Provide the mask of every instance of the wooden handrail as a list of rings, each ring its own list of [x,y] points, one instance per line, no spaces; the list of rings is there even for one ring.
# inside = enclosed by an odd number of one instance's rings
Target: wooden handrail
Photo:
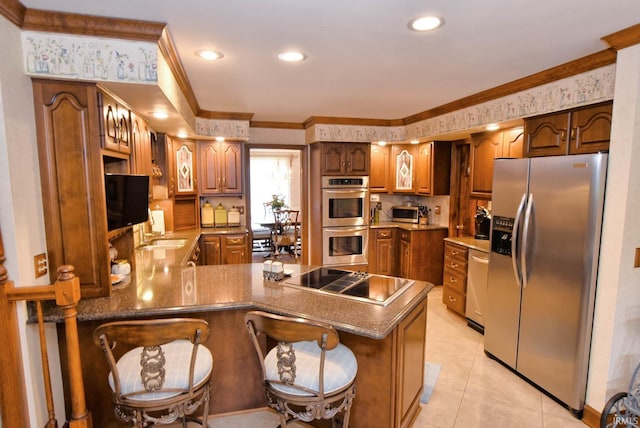
[[[92,428],[91,414],[87,411],[80,359],[76,306],[80,299],[80,282],[73,272],[75,267],[68,265],[58,267],[58,277],[54,285],[17,287],[9,280],[4,264],[5,259],[1,231],[0,232],[0,323],[3,327],[2,338],[7,345],[5,349],[0,348],[0,383],[2,390],[0,397],[0,407],[3,427],[8,428],[30,426],[29,421],[20,346],[18,321],[16,307],[18,301],[35,301],[36,305],[48,418],[45,428],[58,428],[54,408],[47,349],[42,311],[40,302],[44,300],[55,300],[56,304],[62,308],[64,315],[67,349],[71,397],[71,415],[66,424],[69,428]]]

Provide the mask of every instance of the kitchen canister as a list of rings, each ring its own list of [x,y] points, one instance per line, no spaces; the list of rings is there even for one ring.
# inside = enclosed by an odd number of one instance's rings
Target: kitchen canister
[[[227,227],[228,222],[227,217],[227,211],[224,206],[220,203],[219,203],[215,209],[214,215],[215,219],[215,227]]]
[[[240,214],[239,209],[234,206],[228,211],[227,216],[227,222],[229,227],[236,227],[240,225]]]
[[[212,205],[206,200],[201,209],[201,227],[214,227],[214,209]]]

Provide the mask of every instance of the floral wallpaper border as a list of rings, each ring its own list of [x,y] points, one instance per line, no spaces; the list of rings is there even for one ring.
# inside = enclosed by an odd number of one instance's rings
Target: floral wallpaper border
[[[196,117],[196,133],[199,135],[213,137],[221,136],[228,138],[249,139],[249,131],[250,125],[249,121],[235,120],[226,120],[208,119]]]
[[[158,48],[156,43],[103,38],[28,31],[22,31],[22,44],[25,72],[30,75],[99,81],[104,81],[146,83],[157,83]]]
[[[612,64],[511,95],[401,127],[393,127],[319,124],[306,128],[305,139],[308,144],[317,141],[349,141],[354,142],[391,141],[404,141],[412,139],[429,139],[448,133],[463,131],[496,122],[500,122],[553,112],[613,99],[615,80],[615,64]]]

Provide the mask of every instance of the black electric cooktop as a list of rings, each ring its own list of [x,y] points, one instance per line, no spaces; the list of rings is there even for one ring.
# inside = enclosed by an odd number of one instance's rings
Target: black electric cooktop
[[[375,304],[386,306],[416,281],[408,279],[369,274],[365,272],[355,272],[327,267],[322,267],[285,280],[283,284],[292,287],[331,294]]]

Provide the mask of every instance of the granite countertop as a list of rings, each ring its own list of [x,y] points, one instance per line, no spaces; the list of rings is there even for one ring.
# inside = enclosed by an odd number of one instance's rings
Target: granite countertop
[[[416,306],[425,299],[433,284],[417,281],[386,306],[352,300],[344,297],[289,287],[279,282],[265,281],[262,274],[263,264],[241,264],[187,267],[186,262],[195,246],[201,233],[240,233],[242,229],[232,228],[228,230],[212,229],[192,230],[164,235],[163,239],[181,238],[192,239],[185,246],[175,249],[136,249],[135,270],[120,284],[115,286],[110,297],[81,299],[77,307],[77,317],[79,322],[87,320],[109,320],[237,309],[260,309],[285,315],[305,317],[328,322],[339,330],[376,339],[383,339]],[[63,314],[59,307],[47,307],[44,312],[46,322],[63,322]],[[318,266],[287,264],[285,268],[293,270],[293,277]]]
[[[370,229],[389,228],[396,228],[411,231],[433,230],[448,229],[447,226],[428,224],[430,225],[424,225],[412,223],[408,223],[387,221],[383,221],[370,225]]]
[[[469,248],[488,253],[490,249],[490,240],[482,240],[476,239],[472,237],[449,237],[444,240],[457,244],[462,245]]]

